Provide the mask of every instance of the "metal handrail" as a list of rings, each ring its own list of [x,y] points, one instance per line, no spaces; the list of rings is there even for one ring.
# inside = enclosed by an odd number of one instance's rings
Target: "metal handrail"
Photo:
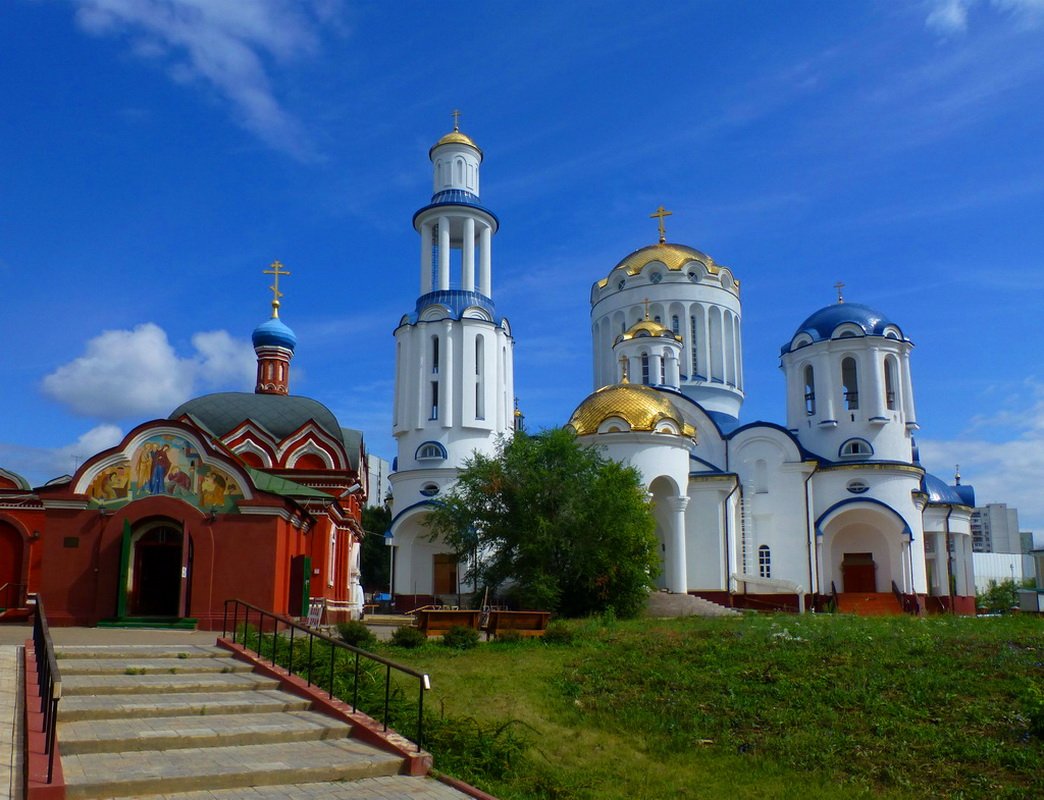
[[[11,603],[9,597],[11,589],[22,590],[27,589],[27,584],[18,582],[8,582],[0,586],[0,610],[8,608],[20,608],[23,604],[22,591],[17,592],[15,603]]]
[[[62,680],[47,621],[42,596],[37,595],[33,631],[33,637],[38,686],[41,702],[40,713],[44,715],[43,730],[45,737],[45,752],[48,756],[47,784],[52,783],[55,749],[58,703],[62,695]]]
[[[329,698],[333,698],[333,687],[338,649],[346,650],[354,656],[354,676],[352,706],[353,712],[357,710],[361,658],[385,665],[383,728],[387,732],[390,703],[391,672],[395,670],[418,680],[418,715],[416,744],[418,752],[422,750],[424,692],[430,688],[430,679],[427,673],[422,673],[373,653],[353,646],[300,623],[284,615],[274,613],[239,599],[229,599],[224,602],[223,638],[231,631],[233,643],[237,643],[239,622],[244,624],[243,647],[251,650],[264,660],[265,656],[261,651],[266,620],[272,620],[272,648],[268,658],[273,667],[276,662],[277,635],[280,623],[290,630],[288,663],[292,669],[296,630],[308,636],[308,669],[306,677],[308,686],[312,685],[313,644],[316,638],[331,644],[329,685],[325,687]],[[257,612],[258,635],[256,648],[251,646],[245,629],[249,624],[251,612]],[[232,608],[232,627],[228,628],[230,604]],[[240,609],[244,611],[240,621]]]

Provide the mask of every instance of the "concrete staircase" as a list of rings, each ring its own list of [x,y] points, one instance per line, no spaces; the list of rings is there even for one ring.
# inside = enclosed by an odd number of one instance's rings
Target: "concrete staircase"
[[[654,592],[649,595],[646,608],[646,615],[655,618],[665,618],[689,616],[715,617],[720,616],[738,616],[741,612],[696,596],[685,594],[665,592]]]
[[[848,593],[838,593],[838,612],[864,616],[884,616],[901,615],[903,611],[899,601],[893,593]]]
[[[57,648],[63,680],[58,736],[67,799],[156,796],[224,800],[261,797],[392,798],[458,799],[468,796],[430,778],[401,775],[403,758],[350,737],[351,725],[308,709],[311,702],[280,690],[276,680],[253,673],[250,664],[228,657],[228,652],[214,646],[69,646]]]

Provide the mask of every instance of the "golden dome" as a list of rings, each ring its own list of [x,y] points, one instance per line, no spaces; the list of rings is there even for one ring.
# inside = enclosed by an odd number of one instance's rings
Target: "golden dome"
[[[670,271],[680,271],[688,264],[695,261],[703,265],[710,274],[719,274],[721,267],[711,257],[693,248],[683,245],[671,243],[659,243],[638,249],[619,262],[612,270],[624,269],[628,275],[638,275],[647,264],[654,262],[663,263]],[[608,283],[608,277],[597,282],[600,289]]]
[[[456,129],[442,136],[432,147],[429,151],[429,157],[433,154],[434,150],[441,146],[448,144],[461,144],[469,146],[478,151],[481,159],[482,154],[481,150],[470,137]]]
[[[568,424],[578,436],[598,433],[599,428],[608,418],[617,417],[627,423],[629,431],[655,432],[663,421],[674,422],[673,429],[690,438],[695,437],[695,429],[684,421],[684,417],[676,405],[664,394],[648,386],[637,384],[622,383],[603,387],[587,397],[574,411]]]
[[[636,323],[630,328],[622,334],[617,337],[614,344],[642,336],[661,337],[670,338],[680,342],[682,341],[682,337],[678,335],[658,322],[650,319],[646,317]]]

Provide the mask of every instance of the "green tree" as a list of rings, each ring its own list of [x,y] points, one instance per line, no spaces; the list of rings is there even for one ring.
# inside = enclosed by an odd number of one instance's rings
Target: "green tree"
[[[364,507],[362,511],[362,523],[365,533],[360,560],[361,583],[365,592],[383,592],[388,590],[390,574],[389,549],[384,542],[384,534],[390,526],[391,520],[390,510],[384,506]]]
[[[532,436],[520,432],[500,442],[495,456],[474,455],[466,464],[453,487],[428,517],[432,538],[447,542],[468,566],[467,577],[478,585],[510,592],[522,607],[552,610],[567,616],[582,616],[611,609],[620,617],[633,616],[642,608],[659,566],[655,525],[638,471],[605,458],[597,449],[581,447],[571,432],[554,428]]]

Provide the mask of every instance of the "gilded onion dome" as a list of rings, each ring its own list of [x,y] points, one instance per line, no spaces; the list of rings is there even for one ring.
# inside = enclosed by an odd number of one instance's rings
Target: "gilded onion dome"
[[[640,320],[615,339],[614,344],[618,344],[623,341],[627,341],[639,337],[658,337],[671,339],[682,343],[682,337],[664,326],[660,323],[647,317]]]
[[[601,426],[608,420],[615,418],[624,421],[629,431],[671,433],[692,438],[696,435],[695,429],[687,423],[678,407],[663,393],[648,386],[637,384],[622,383],[603,387],[590,395],[575,409],[567,425],[579,436],[599,433]],[[606,432],[615,432],[611,426]]]
[[[638,249],[623,259],[612,270],[624,269],[631,276],[639,274],[644,267],[653,262],[663,263],[670,271],[681,271],[688,263],[699,262],[711,274],[718,274],[722,267],[714,262],[710,256],[688,246],[673,243],[663,242]],[[608,284],[608,277],[597,282],[600,288]]]
[[[470,137],[456,129],[441,137],[431,148],[429,152],[429,157],[433,154],[435,150],[441,146],[449,144],[462,144],[470,147],[478,152],[481,160],[483,154],[481,150],[477,145]]]

